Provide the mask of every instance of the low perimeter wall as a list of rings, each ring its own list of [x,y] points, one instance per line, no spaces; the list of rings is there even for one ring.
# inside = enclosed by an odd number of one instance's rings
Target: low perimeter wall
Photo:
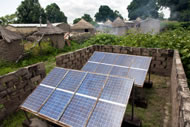
[[[171,76],[171,95],[172,113],[172,127],[190,127],[190,93],[186,77],[183,67],[178,51],[175,51],[173,61],[172,71]]]
[[[21,69],[15,72],[13,72],[3,76],[0,76],[0,121],[4,119],[7,116],[14,112],[18,107],[33,90],[41,81],[45,76],[46,75],[45,71],[45,67],[43,63],[37,63],[39,64],[32,65]]]

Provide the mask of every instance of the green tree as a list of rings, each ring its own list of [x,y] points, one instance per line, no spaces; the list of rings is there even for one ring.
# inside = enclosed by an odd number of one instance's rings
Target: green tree
[[[0,24],[5,25],[7,25],[11,23],[16,23],[16,14],[12,14],[10,15],[6,15],[2,17],[0,17],[1,24],[0,22]]]
[[[60,10],[59,6],[55,3],[51,3],[53,4],[48,5],[45,10],[46,10],[46,15],[48,20],[52,23],[59,22],[63,22],[67,23],[67,18],[64,13]]]
[[[77,18],[73,20],[73,24],[74,24],[78,23],[81,19],[82,18]]]
[[[21,23],[39,23],[41,18],[43,24],[44,23],[46,22],[46,17],[43,7],[42,9],[38,0],[24,0],[24,2],[23,0],[17,9],[16,16],[17,14],[18,22]]]
[[[92,24],[94,23],[94,22],[90,15],[88,14],[84,14],[81,18],[77,18],[73,20],[73,24],[79,23],[78,22],[82,19],[83,19],[88,22]]]
[[[117,11],[113,11],[109,6],[104,5],[100,6],[99,11],[99,13],[98,11],[95,15],[95,20],[98,22],[104,22],[108,19],[111,19],[109,20],[114,21],[117,17],[121,17],[123,20],[123,18],[119,12],[120,11],[115,10]]]
[[[160,6],[169,7],[171,11],[170,18],[171,20],[186,21],[190,21],[190,0],[158,0],[158,2]]]
[[[80,17],[90,23],[93,21],[93,20],[89,14],[84,14],[84,16]]]
[[[158,14],[159,7],[156,2],[158,1],[156,0],[133,0],[127,8],[129,13],[129,15],[128,16],[130,20],[134,20],[139,17],[142,19],[144,19],[148,17],[157,18],[159,17],[159,12]]]

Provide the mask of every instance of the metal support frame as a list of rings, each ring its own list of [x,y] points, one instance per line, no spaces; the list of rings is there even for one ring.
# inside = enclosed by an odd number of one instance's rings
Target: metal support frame
[[[150,85],[151,81],[150,82],[151,78],[151,66],[150,65],[149,70],[148,74],[149,72],[148,82]]]
[[[26,111],[23,111],[27,120],[30,125],[31,121],[28,116]]]
[[[135,120],[134,119],[134,98],[135,86],[133,84],[132,93],[132,108],[131,117],[131,121]]]

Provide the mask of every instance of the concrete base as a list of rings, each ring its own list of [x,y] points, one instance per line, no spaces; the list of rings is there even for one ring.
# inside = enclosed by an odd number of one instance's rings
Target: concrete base
[[[143,88],[152,88],[153,86],[153,82],[151,80],[150,82],[146,81],[145,82]]]
[[[132,122],[131,117],[132,116],[126,115],[124,118],[123,122],[121,127],[142,127],[142,123],[141,120],[135,117],[134,118]]]

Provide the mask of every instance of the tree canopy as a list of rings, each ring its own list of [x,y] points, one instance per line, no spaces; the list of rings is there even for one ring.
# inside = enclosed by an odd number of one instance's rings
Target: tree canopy
[[[188,0],[158,0],[158,3],[160,6],[169,7],[171,11],[170,19],[172,20],[185,21],[190,21],[190,1]]]
[[[89,14],[85,14],[80,18],[78,18],[74,19],[73,24],[79,23],[78,22],[82,19],[83,19],[88,22],[91,23],[93,22],[93,20]]]
[[[42,23],[44,23],[46,22],[46,17],[43,7],[42,9],[38,0],[24,0],[24,2],[23,0],[17,9],[17,13],[16,11],[17,18],[19,23],[39,23],[40,21],[40,17],[41,15]]]
[[[2,17],[0,17],[0,24],[2,25],[6,25],[12,23],[16,23],[16,14],[12,14],[10,15],[6,15]]]
[[[81,19],[82,18],[77,18],[73,20],[73,24],[74,24],[78,23]]]
[[[117,17],[121,17],[123,20],[123,18],[119,12],[120,11],[115,10],[114,12],[109,6],[103,5],[101,6],[100,6],[99,10],[95,15],[95,20],[98,22],[104,22],[109,19],[109,20],[114,21]]]
[[[61,11],[60,10],[59,6],[55,3],[51,3],[53,4],[48,5],[45,10],[46,10],[46,15],[48,20],[52,23],[59,22],[63,22],[67,23],[67,18],[63,12]]]
[[[159,7],[156,2],[158,1],[156,0],[133,0],[127,8],[129,13],[129,15],[128,16],[130,20],[134,20],[139,17],[142,19],[144,19],[148,17],[157,18],[159,17],[159,12],[158,14]]]

